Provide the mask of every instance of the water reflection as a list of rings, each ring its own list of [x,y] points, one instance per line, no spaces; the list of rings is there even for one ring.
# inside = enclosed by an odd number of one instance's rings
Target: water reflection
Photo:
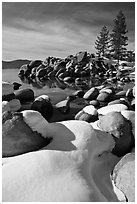
[[[83,90],[87,90],[92,87],[94,86],[98,86],[104,84],[109,84],[106,79],[107,78],[95,77],[89,77],[77,78],[72,81],[74,82],[66,82],[58,78],[48,78],[40,79],[36,77],[35,79],[32,79],[24,77],[20,77],[21,81],[26,84],[30,84],[35,88],[40,89],[46,86],[49,88],[59,88],[64,90],[64,89],[68,88],[74,90],[79,90],[79,89]]]

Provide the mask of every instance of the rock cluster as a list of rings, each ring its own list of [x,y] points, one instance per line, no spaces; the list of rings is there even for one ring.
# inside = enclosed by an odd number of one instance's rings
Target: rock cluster
[[[31,61],[30,64],[26,64],[21,66],[18,74],[19,77],[24,77],[24,76],[32,80],[36,79],[37,78],[42,80],[44,79],[56,77],[65,82],[79,82],[79,78],[84,77],[89,77],[94,76],[105,77],[107,81],[116,82],[117,80],[121,82],[121,83],[125,81],[126,82],[130,81],[130,77],[121,77],[122,73],[121,71],[117,70],[117,66],[116,63],[113,65],[110,60],[106,60],[105,58],[95,57],[94,55],[90,54],[85,51],[86,52],[80,52],[75,55],[71,55],[69,56],[64,59],[53,57],[47,57],[45,61],[37,60]]]
[[[49,201],[70,201],[74,202],[85,201],[101,202],[104,201],[108,202],[118,201],[119,197],[116,192],[112,189],[112,179],[116,188],[123,192],[128,201],[134,201],[134,161],[133,156],[127,156],[134,153],[135,141],[135,87],[120,91],[111,86],[95,86],[86,91],[78,90],[64,100],[52,105],[49,95],[42,95],[36,98],[33,90],[29,89],[14,88],[13,84],[7,82],[3,82],[2,87],[2,113],[3,131],[2,135],[3,139],[3,147],[2,151],[3,155],[3,201]],[[84,53],[79,53],[73,62],[82,64],[82,66],[86,66],[88,55]],[[78,110],[75,114],[72,111],[72,106],[75,101],[79,101],[83,104],[83,108]],[[29,65],[28,73],[31,74],[36,65],[43,67],[42,61],[35,61]],[[60,75],[59,71],[64,69],[66,62],[61,62],[55,66],[54,71]],[[54,58],[47,60],[49,64],[55,62]],[[72,186],[74,187],[69,196],[66,192],[69,188],[69,193]],[[17,189],[20,182],[23,186]],[[24,181],[26,181],[27,186],[24,186]],[[61,184],[61,188],[56,187]],[[33,190],[29,187],[33,185]],[[90,168],[91,172],[86,170]],[[70,55],[70,63],[72,59]],[[79,191],[75,189],[79,187]]]

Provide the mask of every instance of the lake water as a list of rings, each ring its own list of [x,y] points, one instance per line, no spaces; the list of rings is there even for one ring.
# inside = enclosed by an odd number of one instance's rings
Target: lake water
[[[2,79],[3,81],[12,82],[17,82],[22,84],[22,87],[20,88],[31,88],[34,92],[35,97],[39,96],[43,94],[44,94],[48,95],[51,99],[52,103],[54,104],[62,100],[66,99],[67,96],[72,94],[75,90],[85,90],[85,91],[94,86],[101,85],[103,82],[103,78],[102,80],[94,77],[95,78],[84,78],[82,79],[82,83],[77,84],[75,83],[65,83],[62,81],[58,79],[49,79],[45,81],[38,81],[40,80],[34,81],[30,81],[26,79],[22,80],[18,77],[18,69],[3,69],[2,72]],[[127,89],[134,86],[134,83],[129,83],[125,85],[123,83],[123,88],[126,89]],[[113,86],[117,86],[117,84],[112,84]]]

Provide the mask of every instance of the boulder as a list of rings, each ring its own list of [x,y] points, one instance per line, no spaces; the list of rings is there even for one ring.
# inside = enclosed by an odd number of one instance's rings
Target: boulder
[[[57,73],[61,68],[66,68],[66,62],[64,61],[62,61],[58,63],[54,68],[54,69]]]
[[[14,88],[13,89],[14,85],[8,82],[4,82],[3,80],[2,85],[2,101],[9,101],[13,99],[15,99]]]
[[[69,72],[67,71],[64,72],[59,74],[58,77],[62,79],[66,77],[69,77]]]
[[[56,70],[52,70],[54,71],[50,71],[47,76],[50,77],[55,77],[55,76],[57,72]]]
[[[98,118],[98,114],[96,108],[92,105],[90,105],[83,108],[83,109],[76,114],[75,119],[76,120],[81,120],[91,123],[89,122],[93,122],[97,120]]]
[[[36,72],[36,77],[41,78],[46,76],[47,74],[47,70],[44,68],[42,68]]]
[[[127,202],[135,202],[135,153],[129,153],[122,157],[122,158],[116,165],[113,171],[113,177],[114,183],[118,189],[119,189],[123,192],[127,199]]]
[[[29,66],[32,70],[32,68],[40,66],[42,63],[42,61],[40,60],[34,60],[29,63]]]
[[[96,100],[100,102],[100,101],[103,102],[109,102],[112,94],[110,94],[106,92],[103,92],[99,93],[99,94],[96,99]]]
[[[81,98],[84,96],[84,91],[82,90],[78,90],[74,92],[73,95],[78,97]]]
[[[25,64],[21,66],[18,74],[20,76],[25,76],[26,71],[27,73],[28,68],[28,64]]]
[[[67,70],[63,67],[61,68],[57,71],[57,72],[55,76],[57,77],[62,73],[66,71]]]
[[[113,149],[113,153],[117,155],[118,156],[122,156],[129,152],[132,148],[134,145],[134,138],[132,132],[132,127],[130,122],[119,112],[110,112],[104,116],[100,116],[99,119],[98,124],[99,128],[106,132],[114,136],[113,137],[115,138],[116,142],[115,148]]]
[[[128,110],[124,110],[122,111],[121,112],[121,113],[125,118],[131,122],[132,128],[132,132],[135,138],[135,111]]]
[[[115,94],[115,97],[116,99],[125,97],[126,95],[126,91],[124,90],[120,91],[119,92]]]
[[[122,104],[111,104],[113,105],[108,105],[100,108],[97,110],[99,115],[106,115],[107,113],[116,111],[117,112],[121,112],[123,110],[127,110],[128,108],[126,105]]]
[[[16,111],[20,110],[21,106],[21,104],[19,100],[17,99],[13,99],[10,101],[9,102],[10,111],[16,112]]]
[[[85,112],[92,115],[98,115],[98,113],[96,109],[93,105],[89,105],[83,108],[84,113]]]
[[[131,102],[131,109],[135,111],[135,98],[133,98]]]
[[[89,122],[89,123],[95,121],[97,118],[97,116],[91,115],[83,111],[81,111],[77,113],[75,117],[75,120],[79,120]]]
[[[21,86],[23,85],[17,82],[13,82],[12,85],[13,83],[13,88],[14,90],[18,90],[20,87]]]
[[[98,92],[100,93],[105,92],[109,94],[114,94],[115,93],[115,89],[112,87],[106,87],[102,89]]]
[[[97,88],[93,87],[87,91],[84,95],[83,98],[87,100],[95,100],[97,97],[99,93],[99,90]]]
[[[10,113],[6,116],[6,120],[5,117],[5,115],[3,115],[4,118],[2,126],[2,156],[5,157],[10,157],[14,156],[28,152],[32,151],[37,150],[48,144],[47,140],[38,133],[36,131],[34,132],[24,121],[22,113],[16,113],[17,112],[10,114]],[[35,120],[35,118],[33,119],[32,117],[32,120]]]
[[[122,98],[115,100],[108,103],[108,105],[119,104],[123,104],[127,106],[128,107],[130,107],[130,105],[128,101],[126,100],[128,99]]]
[[[61,113],[66,114],[70,111],[70,104],[69,100],[65,99],[67,100],[64,100],[56,104],[55,106]]]
[[[2,81],[2,96],[7,95],[14,93],[14,87],[13,89],[14,85],[11,83]]]
[[[74,95],[69,95],[69,97],[68,95],[66,99],[70,101],[70,102],[76,99],[77,97]]]
[[[100,102],[96,100],[93,100],[89,102],[89,104],[94,106],[95,108],[99,108],[100,104]]]
[[[28,89],[22,89],[15,91],[15,98],[21,101],[19,102],[22,103],[34,101],[34,91],[32,89],[26,88]]]
[[[31,106],[31,109],[36,111],[40,112],[43,117],[47,120],[49,120],[53,115],[53,107],[50,101],[50,98],[46,95],[42,95],[38,97],[34,100],[34,101]]]
[[[74,82],[75,81],[74,78],[70,77],[66,77],[62,80],[65,82]]]
[[[133,94],[133,90],[134,89],[130,88],[126,91],[126,97],[129,98],[133,98],[134,97]]]
[[[85,61],[87,61],[87,52],[79,52],[77,55],[77,62],[79,63]]]
[[[41,120],[39,120],[39,126],[35,114],[29,117],[23,113],[23,117],[26,117],[28,123],[31,123],[35,132],[40,125],[46,137],[52,137],[53,138],[50,144],[39,151],[35,151],[14,157],[3,159],[3,180],[2,184],[3,202],[117,202],[118,199],[113,190],[110,175],[114,167],[119,160],[116,156],[110,153],[115,144],[112,136],[104,132],[94,130],[91,125],[83,121],[65,121],[58,123],[44,123],[41,125]],[[36,128],[31,119],[35,120]]]

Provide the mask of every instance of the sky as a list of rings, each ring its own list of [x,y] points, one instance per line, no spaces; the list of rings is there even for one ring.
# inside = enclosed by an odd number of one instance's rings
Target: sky
[[[128,37],[128,43],[127,50],[135,50],[135,2],[2,2],[2,59],[8,61],[18,59],[29,59],[33,60],[38,59],[45,60],[48,56],[52,56],[64,58],[71,54],[74,55],[78,52],[83,51],[87,51],[91,53],[96,53],[95,44],[96,38],[99,34],[102,27],[105,25],[111,33],[114,26],[114,20],[118,14],[121,9],[126,18],[126,22],[128,31],[127,35]]]

